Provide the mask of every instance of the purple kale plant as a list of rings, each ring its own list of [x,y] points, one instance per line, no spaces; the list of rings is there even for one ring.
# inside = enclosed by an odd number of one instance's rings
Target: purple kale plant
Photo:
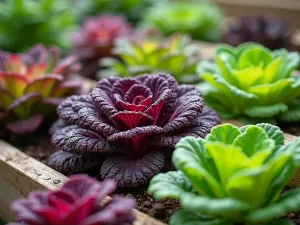
[[[218,115],[212,110],[204,105],[202,95],[198,89],[190,85],[179,85],[171,75],[165,74],[150,74],[129,78],[109,78],[101,80],[89,95],[71,96],[58,106],[58,113],[63,122],[58,125],[52,140],[58,151],[51,156],[48,163],[51,167],[65,174],[71,174],[100,168],[101,179],[115,179],[120,187],[131,187],[145,184],[155,175],[165,169],[170,169],[170,156],[178,140],[185,136],[204,137],[212,127],[220,123]]]
[[[52,191],[39,191],[30,193],[27,199],[20,199],[13,202],[11,209],[16,213],[18,223],[10,223],[7,225],[132,225],[134,220],[133,209],[135,206],[135,202],[133,199],[121,197],[116,197],[102,205],[99,204],[104,199],[106,195],[111,194],[116,188],[116,183],[112,180],[106,180],[99,182],[95,179],[89,177],[85,175],[75,175],[58,190]]]

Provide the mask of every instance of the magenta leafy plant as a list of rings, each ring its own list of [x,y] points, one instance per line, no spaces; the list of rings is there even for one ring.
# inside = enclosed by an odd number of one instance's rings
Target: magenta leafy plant
[[[0,130],[8,130],[17,135],[35,131],[45,120],[56,115],[55,110],[58,105],[65,97],[75,93],[79,88],[81,84],[77,79],[71,79],[73,74],[78,71],[80,67],[75,56],[70,56],[63,59],[60,58],[60,50],[55,47],[51,47],[47,48],[41,45],[37,45],[23,54],[11,54],[0,50]]]
[[[84,66],[82,69],[82,74],[86,76],[92,77],[96,74],[98,67],[98,62],[100,58],[105,57],[112,56],[112,49],[114,45],[115,40],[120,37],[128,36],[132,32],[132,28],[128,22],[125,17],[107,14],[100,14],[99,16],[93,17],[88,17],[84,22],[81,30],[76,33],[73,37],[74,53],[78,55]]]
[[[51,191],[38,191],[30,193],[27,199],[21,199],[14,201],[11,208],[16,214],[18,223],[10,223],[7,225],[132,225],[134,220],[133,209],[135,206],[135,202],[133,199],[121,197],[116,197],[102,205],[99,204],[104,199],[106,195],[111,194],[116,188],[116,183],[111,180],[106,180],[99,182],[95,179],[89,177],[85,175],[77,175],[70,178],[59,190]]]
[[[51,139],[58,150],[49,158],[49,165],[57,170],[66,174],[78,173],[92,168],[101,167],[100,174],[103,179],[110,178],[116,180],[120,187],[128,187],[146,184],[154,175],[169,167],[171,154],[178,140],[185,136],[204,137],[213,126],[220,123],[218,115],[212,110],[204,105],[202,95],[198,89],[190,85],[179,85],[171,75],[165,74],[150,74],[129,78],[110,78],[101,80],[90,95],[72,96],[65,100],[58,108],[58,113],[65,126],[60,126]]]

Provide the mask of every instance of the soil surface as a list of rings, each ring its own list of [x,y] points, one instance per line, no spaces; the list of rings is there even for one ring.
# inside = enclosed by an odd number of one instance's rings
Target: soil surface
[[[134,197],[137,202],[137,209],[142,212],[163,222],[168,223],[170,216],[180,208],[178,201],[174,200],[155,200],[150,196],[146,193],[147,187],[139,187],[141,188],[121,189],[117,190],[115,194],[122,195],[129,197]],[[50,135],[48,133],[40,131],[33,136],[26,136],[21,138],[13,137],[5,140],[10,143],[16,147],[22,150],[27,154],[41,162],[46,164],[48,158],[55,150],[51,143]],[[280,126],[284,132],[292,134],[300,137],[300,123],[294,124],[284,125],[280,124]],[[295,213],[290,213],[287,217],[293,220],[296,225],[300,225],[300,212]]]
[[[279,125],[283,131],[283,132],[297,136],[300,136],[300,122],[296,122],[298,123],[281,124],[279,124]]]

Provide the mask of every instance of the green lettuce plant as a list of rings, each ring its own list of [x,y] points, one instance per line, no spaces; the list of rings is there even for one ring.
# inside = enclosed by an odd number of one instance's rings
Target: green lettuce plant
[[[5,0],[0,2],[0,49],[12,52],[20,52],[36,44],[55,45],[65,49],[69,47],[71,43],[68,39],[68,33],[74,30],[76,17],[68,1],[62,0]]]
[[[248,43],[235,47],[231,47],[227,45],[220,45],[216,51],[216,59],[215,63],[207,62],[202,62],[197,66],[197,71],[205,82],[198,87],[203,91],[205,97],[206,103],[219,112],[223,118],[243,118],[261,121],[265,122],[276,123],[276,119],[288,122],[300,121],[300,104],[299,100],[300,92],[300,75],[292,73],[299,63],[299,53],[293,52],[289,52],[283,49],[271,51],[261,45],[253,43]]]
[[[188,34],[195,39],[211,41],[215,41],[219,40],[220,36],[220,27],[222,20],[222,13],[218,7],[214,4],[205,2],[205,3],[198,1],[199,2],[183,1],[167,1],[157,5],[151,7],[145,15],[141,23],[142,26],[148,26],[156,28],[162,31],[165,35],[169,35],[175,32],[180,32]]]
[[[119,59],[107,58],[102,60],[101,65],[107,68],[99,72],[99,77],[108,76],[119,76],[123,77],[136,76],[145,73],[151,73],[164,72],[172,75],[181,83],[190,83],[199,80],[198,76],[196,74],[196,66],[200,59],[198,48],[191,43],[191,39],[187,36],[183,35],[177,33],[168,38],[162,38],[157,36],[143,39],[133,39],[125,38],[117,40],[113,53]]]
[[[174,199],[179,199],[182,208],[171,217],[170,225],[193,225],[197,224],[214,225],[293,225],[291,221],[281,217],[300,209],[300,189],[292,189],[281,194],[282,189],[293,175],[300,164],[299,158],[300,146],[300,138],[284,146],[284,135],[278,127],[268,124],[249,125],[239,128],[229,124],[215,126],[204,139],[191,137],[182,138],[177,144],[172,159],[177,170],[157,175],[151,180],[148,192],[157,199],[169,198]]]

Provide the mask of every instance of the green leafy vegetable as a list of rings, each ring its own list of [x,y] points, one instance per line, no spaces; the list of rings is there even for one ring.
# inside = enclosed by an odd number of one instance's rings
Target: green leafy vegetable
[[[84,8],[85,13],[92,15],[96,15],[100,13],[109,13],[121,15],[125,15],[130,21],[134,22],[138,22],[141,18],[145,12],[148,7],[156,4],[158,2],[163,1],[165,0],[158,0],[160,1],[154,0],[92,0],[86,1],[78,0],[79,7]]]
[[[122,76],[120,77],[136,76],[143,73],[152,73],[163,72],[168,73],[174,76],[176,80],[182,83],[193,83],[200,79],[196,75],[196,66],[200,59],[198,50],[191,42],[190,37],[178,34],[175,34],[166,39],[160,37],[146,38],[143,40],[132,40],[127,38],[119,39],[116,43],[116,45],[113,51],[117,57],[121,59],[121,61],[117,59],[107,58],[101,61],[102,66],[107,67],[107,69],[103,70],[99,73],[99,77],[108,76]]]
[[[198,65],[197,71],[205,82],[204,84],[199,84],[199,88],[204,92],[206,103],[219,112],[223,118],[234,118],[245,117],[248,119],[259,119],[262,121],[270,121],[276,119],[282,120],[288,122],[300,121],[300,101],[296,99],[300,98],[300,74],[292,74],[293,70],[299,65],[299,54],[295,52],[289,52],[283,49],[273,51],[273,52],[258,44],[250,43],[246,43],[234,48],[226,45],[220,45],[216,51],[216,63],[203,62]]]
[[[144,26],[148,26],[156,28],[162,31],[165,35],[169,35],[175,32],[180,32],[188,34],[195,39],[213,41],[217,41],[220,37],[220,25],[222,21],[222,14],[219,8],[214,4],[205,2],[205,3],[185,1],[167,1],[159,5],[156,5],[150,8],[148,12],[145,16],[141,24]]]
[[[56,45],[65,49],[69,47],[71,43],[68,39],[69,32],[74,30],[76,17],[68,1],[56,0],[5,0],[0,2],[0,48],[7,51],[16,52],[22,51],[36,44],[52,45]]]
[[[175,213],[171,219],[171,225],[187,224],[192,225],[198,224],[217,225],[252,224],[257,225],[294,224],[288,220],[274,220],[283,216],[300,209],[300,189],[293,189],[280,195],[282,189],[295,172],[299,164],[300,138],[284,146],[284,136],[280,129],[273,125],[263,123],[239,128],[229,124],[220,125],[213,128],[210,133],[204,138],[185,137],[178,142],[172,158],[173,163],[178,171],[174,171],[156,175],[151,181],[148,192],[157,199],[170,198],[179,199],[182,209]]]

